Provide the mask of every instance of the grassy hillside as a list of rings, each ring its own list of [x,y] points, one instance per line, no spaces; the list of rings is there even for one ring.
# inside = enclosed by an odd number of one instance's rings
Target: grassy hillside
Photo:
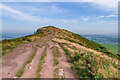
[[[59,30],[58,34],[57,34],[53,40],[54,42],[59,43],[60,46],[62,47],[66,54],[66,56],[68,60],[72,66],[71,67],[72,69],[78,71],[76,72],[79,78],[93,78],[91,79],[96,78],[114,78],[118,77],[118,56],[114,53],[109,51],[108,49],[101,45],[92,41],[88,40],[81,36],[77,34],[75,34],[66,30]]]
[[[71,66],[71,70],[72,68],[79,78],[92,78],[90,79],[99,78],[117,78],[118,76],[118,56],[114,53],[108,50],[108,49],[101,45],[95,42],[89,40],[77,34],[75,34],[69,31],[61,29],[51,26],[46,26],[48,27],[44,27],[37,30],[37,33],[23,37],[9,40],[3,40],[2,43],[3,49],[2,47],[3,52],[3,56],[10,52],[11,51],[16,47],[21,44],[28,43],[35,41],[40,38],[46,36],[52,36],[51,39],[54,42],[59,44],[66,54],[67,59]],[[53,54],[54,60],[55,61],[54,65],[56,65],[60,62],[58,61],[57,60],[59,56],[59,52],[58,49],[59,48],[53,47]],[[57,52],[58,54],[55,54],[54,52]]]
[[[14,39],[6,40],[2,40],[2,56],[6,55],[8,53],[12,52],[12,50],[18,46],[18,45],[23,44],[29,43],[34,41],[46,35],[45,34],[44,32],[39,32],[41,33],[38,33],[30,35],[27,36]]]
[[[6,40],[2,40],[0,44],[1,45],[2,43],[2,56],[6,55],[8,53],[13,52],[11,51],[19,45],[22,44],[26,44],[37,40],[38,39],[39,39],[44,36],[49,35],[51,31],[50,30],[51,26],[47,27],[40,28],[41,30],[41,31],[34,34],[25,36],[23,37],[12,39]],[[56,29],[52,30],[52,34],[54,34],[54,31],[58,28],[54,28]],[[46,28],[47,28],[47,29],[46,30]],[[38,30],[39,30],[39,29],[38,28]]]
[[[85,46],[85,47],[93,49],[99,52],[101,52],[111,57],[118,57],[113,53],[108,50],[108,49],[101,45],[95,42],[89,40],[77,34],[75,34],[66,30],[60,30],[59,34],[56,36],[56,38],[61,39],[63,39],[71,42],[76,43],[80,45]]]

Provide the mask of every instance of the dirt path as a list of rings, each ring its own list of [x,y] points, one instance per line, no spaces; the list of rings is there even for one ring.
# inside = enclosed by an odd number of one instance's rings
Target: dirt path
[[[53,78],[53,57],[51,47],[52,49],[53,45],[51,41],[49,43],[49,48],[48,46],[45,59],[45,63],[42,65],[42,69],[40,73],[41,74],[41,78]]]
[[[27,64],[25,68],[25,71],[22,77],[20,78],[35,78],[36,74],[36,71],[38,68],[39,61],[41,57],[43,51],[45,47],[41,47],[43,48],[37,48],[37,50],[36,54],[31,63]]]
[[[60,48],[59,44],[49,41],[49,48],[47,48],[47,54],[46,52],[45,62],[42,66],[42,69],[40,73],[41,74],[41,78],[54,78],[53,75],[53,71],[54,73],[55,67],[53,65],[53,59],[52,48],[53,46],[57,46],[58,47],[61,54],[61,56],[59,60],[59,65],[57,66],[62,67],[65,78],[74,78],[73,71],[72,71],[70,66],[68,62],[67,63],[67,58],[66,60],[65,54],[61,47]]]
[[[53,76],[55,68],[53,65],[53,57],[52,48],[53,46],[57,46],[61,54],[61,57],[59,58],[59,62],[58,66],[63,68],[62,69],[65,77],[66,78],[74,78],[73,72],[70,67],[69,62],[68,64],[67,60],[65,56],[65,53],[58,43],[55,43],[51,41],[51,40],[53,36],[49,35],[50,36],[46,36],[38,40],[34,43],[30,43],[25,45],[21,44],[23,45],[19,47],[14,50],[13,51],[13,52],[8,54],[3,57],[3,59],[2,64],[3,62],[2,71],[3,69],[2,76],[4,78],[14,78],[16,73],[18,72],[18,71],[23,65],[26,60],[28,60],[28,59],[33,51],[33,44],[34,46],[36,45],[37,47],[42,46],[42,48],[38,48],[37,52],[31,63],[27,64],[25,68],[25,72],[23,74],[21,78],[35,78],[36,74],[36,70],[38,69],[39,59],[40,61],[41,56],[46,45],[48,43],[49,45],[47,49],[46,55],[44,59],[44,63],[42,65],[42,69],[40,73],[41,75],[40,79],[41,78],[53,78]]]
[[[72,71],[70,66],[68,62],[67,61],[66,56],[65,58],[65,53],[62,48],[61,48],[59,44],[55,43],[55,46],[57,46],[61,54],[61,57],[59,59],[59,65],[56,67],[60,66],[58,67],[62,67],[61,71],[62,69],[65,77],[66,78],[74,78],[74,72]]]
[[[2,58],[2,77],[5,78],[11,78],[15,77],[15,73],[21,68],[23,64],[29,57],[33,51],[33,47],[31,45],[33,44],[26,44],[21,46],[20,46],[14,50],[13,51],[13,52],[8,54]]]

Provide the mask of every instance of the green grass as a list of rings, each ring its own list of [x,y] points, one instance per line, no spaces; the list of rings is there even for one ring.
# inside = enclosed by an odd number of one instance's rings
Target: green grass
[[[44,32],[40,32],[38,33],[34,33],[36,34],[29,35],[22,37],[14,39],[4,40],[2,40],[0,44],[2,44],[2,56],[4,56],[9,53],[12,52],[13,49],[17,47],[21,44],[29,43],[35,41],[36,39],[36,38],[40,37],[38,38],[45,36]]]
[[[85,69],[80,68],[80,66],[78,62],[78,61],[81,57],[82,60],[82,55],[78,54],[76,54],[76,52],[74,57],[72,57],[69,52],[66,48],[64,48],[62,44],[59,44],[62,48],[66,54],[66,56],[68,60],[68,62],[69,62],[73,65],[72,68],[72,69],[76,69],[76,72],[78,76],[78,78],[89,78],[94,75],[92,75],[87,71],[89,70],[85,68]],[[84,54],[85,56],[85,53]]]
[[[80,45],[85,46],[85,47],[93,49],[99,52],[101,52],[109,56],[110,57],[115,58],[113,57],[118,58],[118,56],[113,53],[109,52],[105,46],[104,48],[104,46],[89,40],[88,40],[81,36],[77,34],[73,34],[74,38],[72,38],[68,37],[70,38],[58,37],[57,38],[66,40],[71,42],[76,43]],[[76,39],[80,41],[78,41],[74,40]]]
[[[52,51],[54,59],[54,65],[55,67],[58,63],[59,65],[59,61],[58,58],[60,57],[60,53],[58,47],[54,46]]]
[[[102,52],[104,54],[108,55],[110,57],[114,58],[118,58],[118,56],[117,55],[113,53],[108,51],[107,48],[102,45],[95,42],[87,39],[83,37],[78,34],[73,33],[66,30],[61,30],[57,37],[55,38],[62,39],[75,43],[76,43],[80,45],[84,46],[88,48],[94,49],[95,51]],[[67,36],[67,37],[66,38],[66,36]]]
[[[88,78],[92,79],[99,78],[105,78],[101,75],[107,74],[110,75],[111,73],[109,69],[108,68],[110,65],[115,68],[117,69],[118,68],[116,63],[111,60],[109,60],[107,59],[94,54],[91,52],[84,52],[84,53],[80,51],[76,53],[75,51],[74,56],[71,56],[71,54],[68,49],[63,46],[63,44],[60,44],[60,45],[66,54],[66,56],[68,60],[68,63],[69,61],[72,65],[72,66],[73,71],[75,69],[78,76],[78,78]],[[106,71],[106,73],[102,74],[100,74],[99,70],[100,68]],[[116,72],[113,73],[116,74]],[[108,77],[110,76],[105,76]]]
[[[24,63],[22,67],[16,74],[17,77],[21,77],[23,75],[25,66],[31,62],[32,62],[32,60],[36,54],[37,48],[35,48],[34,51],[27,61]]]
[[[63,79],[64,80],[65,76],[63,75],[61,75],[57,74],[61,71],[60,70],[58,70],[62,68],[58,68],[54,69],[53,77],[55,78],[52,80],[59,80],[58,78],[61,78],[59,79],[62,80]]]
[[[54,75],[53,73],[54,78],[59,78],[59,75],[57,75],[59,72],[59,68],[56,68],[54,71]]]
[[[111,51],[117,54],[118,54],[118,46],[116,45],[102,45],[104,46],[110,50]]]
[[[56,59],[54,59],[54,66],[59,64],[59,61]]]
[[[44,61],[44,59],[46,55],[47,47],[46,47],[43,52],[39,62],[37,71],[36,72],[36,78],[40,78],[41,74],[40,76],[40,72],[42,69],[42,65]]]

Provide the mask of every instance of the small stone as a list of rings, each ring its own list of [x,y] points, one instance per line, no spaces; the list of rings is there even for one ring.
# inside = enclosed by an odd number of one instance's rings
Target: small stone
[[[26,67],[27,69],[31,69],[33,67]]]
[[[59,69],[59,71],[58,75],[63,76],[64,74],[64,73],[63,69]]]
[[[12,74],[10,71],[8,74]]]

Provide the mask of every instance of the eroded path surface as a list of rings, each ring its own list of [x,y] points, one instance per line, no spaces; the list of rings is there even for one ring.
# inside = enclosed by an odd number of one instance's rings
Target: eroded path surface
[[[41,78],[53,78],[53,57],[51,48],[53,47],[53,43],[51,41],[47,44],[49,44],[49,48],[48,46],[45,59],[45,63],[42,65],[42,69],[40,73],[41,74]]]
[[[65,58],[65,53],[58,43],[55,43],[55,46],[57,46],[61,54],[61,57],[59,59],[59,64],[55,67],[57,68],[61,67],[60,71],[61,69],[63,73],[65,78],[74,78],[74,76],[75,76],[73,71],[71,69],[70,65],[67,61],[66,56]]]
[[[38,69],[39,60],[40,60],[42,54],[45,47],[41,47],[43,48],[37,48],[37,50],[36,54],[31,63],[27,64],[25,68],[25,71],[22,77],[20,78],[35,78],[36,74],[36,70]]]
[[[49,48],[47,48],[47,51],[44,64],[42,65],[42,69],[40,73],[41,74],[41,78],[54,78],[53,73],[54,75],[54,71],[56,68],[60,68],[61,71],[62,69],[62,75],[63,73],[62,77],[63,76],[66,78],[74,78],[74,77],[73,73],[74,75],[73,71],[72,71],[70,66],[68,62],[67,61],[66,56],[65,58],[65,53],[61,47],[60,47],[58,43],[55,43],[50,41],[48,42],[49,44]],[[61,56],[59,59],[59,64],[57,66],[53,66],[53,57],[52,50],[53,46],[59,47],[58,48],[60,52]],[[57,73],[58,75],[60,74],[58,73]]]
[[[55,69],[60,67],[62,70],[63,76],[65,76],[65,78],[74,78],[73,71],[72,71],[70,66],[65,56],[65,53],[58,43],[53,42],[50,40],[54,37],[52,35],[48,35],[48,36],[43,37],[37,40],[35,41],[37,42],[27,44],[20,46],[14,50],[13,51],[13,52],[8,54],[3,57],[3,62],[2,60],[3,66],[2,71],[3,69],[2,76],[4,78],[12,78],[16,77],[15,75],[18,71],[23,65],[26,60],[28,60],[28,59],[31,55],[34,50],[34,47],[37,47],[37,51],[36,54],[32,60],[32,62],[28,64],[24,67],[24,71],[25,70],[22,76],[20,77],[23,78],[35,78],[36,74],[36,70],[40,67],[38,67],[39,63],[39,61],[43,53],[44,48],[45,50],[46,45],[48,45],[46,55],[44,59],[44,64],[43,62],[41,70],[40,72],[40,76],[41,74],[40,78],[54,78],[54,71]],[[60,52],[59,64],[57,66],[53,66],[53,62],[54,63],[52,50],[53,46],[59,47],[58,48]]]
[[[21,68],[24,63],[29,57],[33,51],[33,49],[32,44],[24,44],[26,45],[22,45],[17,48],[13,50],[13,52],[8,54],[2,58],[2,77],[5,78],[14,78],[15,77],[15,73],[17,73],[17,71]]]

